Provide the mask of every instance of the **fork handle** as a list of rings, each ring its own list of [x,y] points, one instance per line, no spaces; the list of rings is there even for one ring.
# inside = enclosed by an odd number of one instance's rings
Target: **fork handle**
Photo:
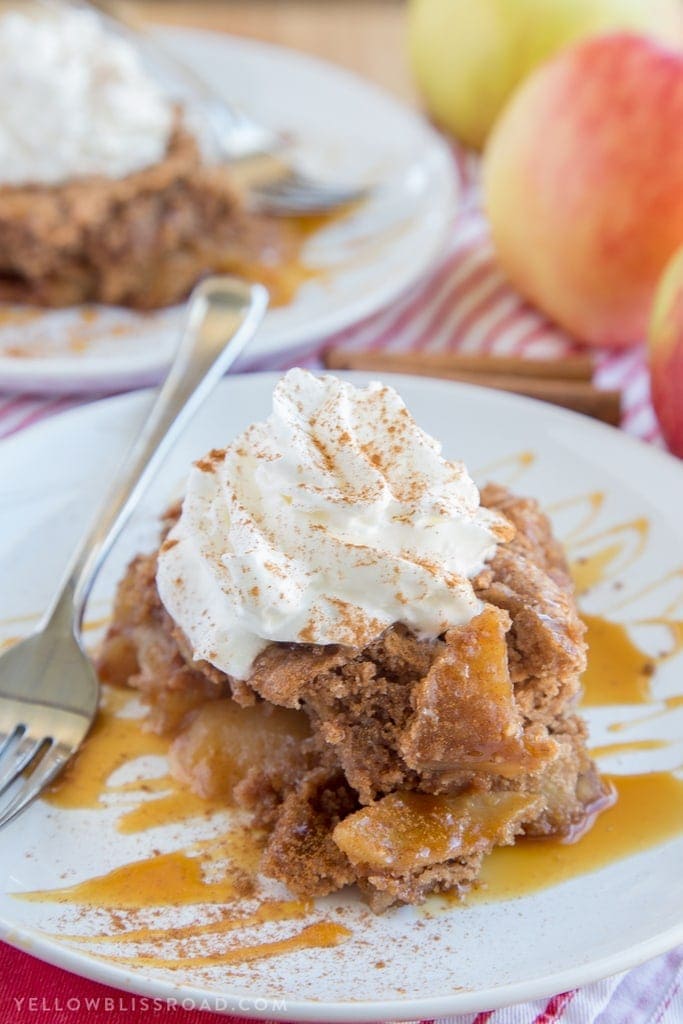
[[[172,81],[189,89],[192,96],[200,102],[204,121],[219,147],[221,157],[237,164],[255,157],[274,156],[286,146],[285,137],[254,120],[237,105],[229,101],[200,73],[191,64],[180,57],[167,45],[159,34],[152,32],[142,20],[121,7],[117,0],[70,0],[70,6],[96,12],[104,24],[123,33],[135,47],[155,65],[158,71],[170,77]]]
[[[176,78],[184,81],[201,100],[209,102],[218,99],[215,90],[211,88],[205,78],[190,65],[169,51],[159,37],[153,36],[144,21],[124,9],[114,0],[70,0],[70,6],[96,12],[104,24],[122,31],[138,48],[146,51],[155,63],[165,66]],[[231,109],[231,104],[221,98],[221,102]]]
[[[224,276],[215,276],[204,279],[194,290],[190,299],[186,322],[172,364],[137,438],[117,473],[97,519],[75,555],[66,578],[47,616],[50,625],[57,621],[78,635],[87,599],[101,565],[172,445],[221,377],[236,360],[261,323],[268,304],[268,294],[265,288]]]

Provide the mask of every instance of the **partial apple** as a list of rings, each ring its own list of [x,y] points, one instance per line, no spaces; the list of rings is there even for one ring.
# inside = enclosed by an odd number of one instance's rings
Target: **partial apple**
[[[667,261],[683,241],[683,55],[643,37],[613,33],[572,46],[536,71],[518,90],[496,125],[484,155],[483,178],[484,198],[500,265],[520,292],[574,336],[588,344],[618,348],[632,345],[644,339],[656,285]]]
[[[667,266],[658,287],[648,334],[649,361],[650,365],[652,400],[664,437],[671,451],[683,458],[683,247],[676,252]]]
[[[469,146],[481,149],[496,118],[514,89],[539,64],[567,45],[594,34],[624,29],[644,33],[673,45],[683,45],[683,7],[680,0],[411,0],[409,7],[409,49],[415,78],[428,110],[435,121]]]

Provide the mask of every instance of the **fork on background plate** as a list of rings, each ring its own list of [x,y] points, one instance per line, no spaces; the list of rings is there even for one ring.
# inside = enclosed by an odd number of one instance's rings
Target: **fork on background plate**
[[[179,57],[142,23],[122,10],[116,0],[67,0],[71,6],[93,11],[124,34],[159,67],[167,69],[176,80],[184,82],[198,101],[202,117],[210,131],[223,159],[234,164],[253,162],[258,165],[258,174],[248,184],[249,196],[253,205],[262,212],[282,216],[302,216],[323,214],[360,201],[371,193],[372,185],[348,186],[319,180],[296,168],[286,154],[287,139],[254,119],[244,110],[226,100],[189,64]]]
[[[231,277],[208,277],[195,288],[190,299],[186,323],[175,357],[139,434],[116,478],[96,521],[77,552],[59,592],[39,629],[0,656],[0,828],[20,814],[60,771],[87,735],[98,707],[99,685],[94,666],[83,648],[80,631],[85,605],[100,567],[168,451],[195,412],[254,335],[267,309],[267,290]]]

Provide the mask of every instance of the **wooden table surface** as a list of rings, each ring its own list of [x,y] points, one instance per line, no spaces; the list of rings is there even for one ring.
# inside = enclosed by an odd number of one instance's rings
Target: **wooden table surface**
[[[277,43],[310,53],[346,67],[380,84],[407,102],[417,103],[411,80],[406,53],[404,0],[125,0],[120,6],[150,21],[212,29]]]

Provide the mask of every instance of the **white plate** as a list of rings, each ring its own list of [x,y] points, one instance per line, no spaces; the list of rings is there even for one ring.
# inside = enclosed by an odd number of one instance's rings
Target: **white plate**
[[[265,124],[287,132],[296,140],[295,153],[303,166],[323,179],[353,183],[380,183],[380,189],[352,215],[315,234],[305,246],[304,261],[325,273],[304,284],[291,305],[272,310],[249,351],[249,366],[256,366],[258,359],[291,348],[301,350],[381,309],[422,277],[444,246],[453,218],[457,196],[451,158],[446,145],[424,120],[370,83],[336,67],[292,51],[218,34],[185,30],[164,30],[163,37],[229,99],[242,105]],[[84,323],[82,309],[45,312],[16,324],[6,308],[0,311],[0,389],[43,391],[111,390],[155,382],[169,360],[183,312],[180,306],[143,317],[126,310],[100,308]]]
[[[320,901],[311,917],[339,916],[355,933],[344,945],[219,969],[192,971],[123,966],[67,941],[66,931],[97,929],[96,917],[69,906],[17,901],[10,893],[71,884],[149,854],[179,847],[178,829],[165,827],[131,836],[115,832],[109,811],[64,811],[38,803],[0,835],[0,916],[7,941],[75,972],[138,993],[184,998],[242,1015],[304,1020],[364,1020],[426,1018],[495,1007],[564,990],[625,969],[683,941],[683,837],[544,891],[512,900],[422,912],[408,907],[374,918],[351,892]],[[446,454],[464,458],[473,471],[506,480],[549,505],[600,490],[606,495],[592,532],[644,516],[651,523],[643,552],[625,550],[622,577],[590,593],[589,611],[610,609],[617,592],[625,610],[609,612],[615,618],[657,614],[656,602],[671,603],[671,590],[637,593],[662,576],[681,588],[671,573],[683,548],[683,472],[673,459],[590,420],[528,400],[452,383],[397,377],[393,381],[424,428],[443,439]],[[125,443],[147,408],[148,395],[137,394],[90,405],[42,424],[0,446],[0,579],[7,581],[0,595],[0,619],[5,636],[29,627],[16,617],[34,615],[45,603]],[[94,598],[93,614],[100,615],[129,555],[154,543],[156,516],[178,492],[191,458],[230,439],[250,421],[267,414],[274,374],[224,380],[172,454],[157,483],[109,560]],[[640,753],[633,769],[674,768],[682,759],[679,745]],[[681,738],[683,709],[634,730],[637,735]],[[662,665],[653,684],[658,696],[680,692],[681,658]],[[577,526],[584,505],[558,512],[556,524],[560,536]],[[594,743],[604,742],[609,716],[597,708],[590,716]],[[257,942],[291,933],[291,924],[268,924]],[[608,713],[635,718],[643,708],[610,708]],[[515,463],[514,455],[534,451],[534,463]],[[197,821],[188,829],[195,837],[212,826]],[[175,919],[172,910],[163,911],[165,923]]]

